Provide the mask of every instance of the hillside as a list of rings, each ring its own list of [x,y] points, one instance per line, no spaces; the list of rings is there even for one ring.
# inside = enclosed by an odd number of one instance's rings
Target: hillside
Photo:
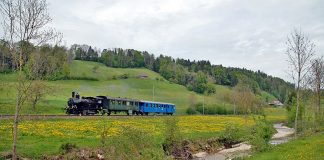
[[[66,100],[69,98],[72,91],[78,91],[81,96],[86,96],[107,95],[117,97],[126,97],[145,100],[153,100],[153,84],[155,89],[155,101],[162,101],[176,104],[177,108],[177,114],[184,114],[191,103],[202,103],[205,98],[205,105],[220,105],[231,109],[233,106],[224,100],[224,94],[231,93],[232,91],[230,87],[218,85],[214,85],[216,89],[216,93],[212,95],[203,97],[203,95],[190,91],[185,87],[168,81],[162,78],[159,74],[147,69],[141,68],[111,68],[99,63],[74,60],[71,66],[71,77],[76,77],[93,80],[68,80],[46,81],[47,84],[55,88],[54,94],[45,97],[37,106],[36,114],[64,114],[63,108],[66,104]],[[9,74],[0,74],[1,85],[0,86],[0,114],[14,114],[15,94],[13,87],[16,77],[15,73]],[[26,103],[26,107],[23,108],[22,113],[27,114],[34,114],[30,104]],[[274,99],[274,97],[266,92],[262,92],[262,96]],[[122,76],[127,74],[126,78]],[[97,68],[95,72],[93,68]]]
[[[202,101],[202,96],[196,94],[196,93],[187,91],[185,87],[176,84],[172,84],[165,80],[161,81],[156,80],[156,78],[161,78],[159,74],[146,69],[129,69],[109,68],[99,63],[79,61],[73,61],[71,68],[71,77],[89,77],[98,79],[98,81],[80,80],[70,80],[48,81],[46,83],[58,89],[54,95],[47,96],[37,107],[37,113],[56,114],[64,114],[62,108],[66,105],[66,100],[70,97],[71,91],[78,91],[83,96],[87,96],[106,95],[118,97],[129,97],[139,99],[152,100],[152,94],[153,82],[155,87],[155,100],[168,102],[177,104],[177,113],[183,113],[189,104],[189,98],[190,94],[196,95],[197,101]],[[2,84],[0,96],[0,114],[14,114],[15,95],[13,87],[13,84],[17,76],[14,73],[6,75],[2,73],[0,77]],[[124,74],[129,74],[129,79],[113,79],[114,76],[117,77]],[[29,105],[23,108],[23,113],[32,113]],[[207,97],[206,102],[212,103],[217,102],[211,97]],[[144,73],[149,78],[135,78],[139,75],[143,75]],[[98,70],[94,73],[92,69],[96,66],[98,66]],[[227,87],[218,86],[218,88],[227,90]]]

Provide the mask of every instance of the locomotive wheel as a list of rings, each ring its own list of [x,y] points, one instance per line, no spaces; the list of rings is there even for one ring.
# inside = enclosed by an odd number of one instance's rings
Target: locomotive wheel
[[[109,110],[107,113],[107,116],[111,115],[111,112]]]

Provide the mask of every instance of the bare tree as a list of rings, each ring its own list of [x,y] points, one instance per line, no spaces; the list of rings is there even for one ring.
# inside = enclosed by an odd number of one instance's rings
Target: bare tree
[[[35,113],[36,109],[36,106],[37,104],[44,96],[54,92],[54,88],[52,88],[44,83],[43,81],[37,80],[33,82],[28,92],[28,96],[27,97],[29,101],[32,105],[32,109]]]
[[[300,105],[301,95],[301,89],[305,86],[308,72],[309,72],[312,57],[314,56],[314,52],[315,44],[309,40],[309,38],[300,31],[299,31],[295,29],[287,39],[288,39],[286,43],[287,47],[286,53],[288,57],[288,62],[291,68],[291,78],[295,81],[295,85],[297,97],[296,102],[296,107],[295,122],[294,127],[296,131],[295,132],[295,138],[297,137],[298,123],[298,118]]]
[[[314,112],[314,122],[320,118],[321,114],[321,95],[321,91],[324,87],[324,61],[323,57],[321,57],[314,59],[312,62],[310,74],[310,81],[311,87],[313,90],[315,94],[315,108],[313,112]],[[316,127],[316,123],[315,126],[313,127]]]
[[[253,108],[255,99],[252,91],[247,85],[242,83],[243,82],[239,82],[235,87],[234,89],[234,93],[233,98],[235,99],[235,103],[237,103],[237,106],[235,106],[239,112],[239,113],[244,114],[245,120],[247,120],[247,115],[251,113]]]
[[[12,149],[13,153],[13,160],[17,159],[16,147],[18,131],[19,115],[20,110],[27,98],[27,95],[32,83],[32,81],[27,80],[22,70],[25,63],[24,57],[27,57],[30,51],[30,44],[37,46],[46,43],[48,43],[52,40],[56,40],[61,38],[61,34],[56,33],[52,28],[46,27],[52,20],[48,13],[46,0],[0,0],[0,6],[1,16],[3,20],[3,30],[5,34],[4,38],[8,43],[9,47],[9,51],[15,64],[15,68],[18,73],[18,76],[16,88],[17,93],[16,98],[16,103],[14,120],[13,129],[13,144]]]

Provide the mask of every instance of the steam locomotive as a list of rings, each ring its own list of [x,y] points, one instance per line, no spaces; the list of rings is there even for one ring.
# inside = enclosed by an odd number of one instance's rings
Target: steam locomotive
[[[110,115],[113,113],[125,112],[128,115],[147,115],[151,113],[157,114],[170,115],[174,115],[176,107],[174,104],[161,102],[146,101],[133,99],[123,98],[118,98],[105,96],[87,97],[82,97],[76,92],[72,92],[72,97],[68,99],[66,110],[66,114],[71,115],[94,115],[98,114],[105,115],[105,114]]]

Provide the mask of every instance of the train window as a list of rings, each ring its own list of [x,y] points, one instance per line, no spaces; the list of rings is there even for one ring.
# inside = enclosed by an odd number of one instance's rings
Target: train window
[[[148,103],[144,104],[147,106],[145,107],[148,107]]]
[[[126,102],[126,105],[130,105],[130,102]]]
[[[130,105],[134,105],[134,102],[130,102]]]

